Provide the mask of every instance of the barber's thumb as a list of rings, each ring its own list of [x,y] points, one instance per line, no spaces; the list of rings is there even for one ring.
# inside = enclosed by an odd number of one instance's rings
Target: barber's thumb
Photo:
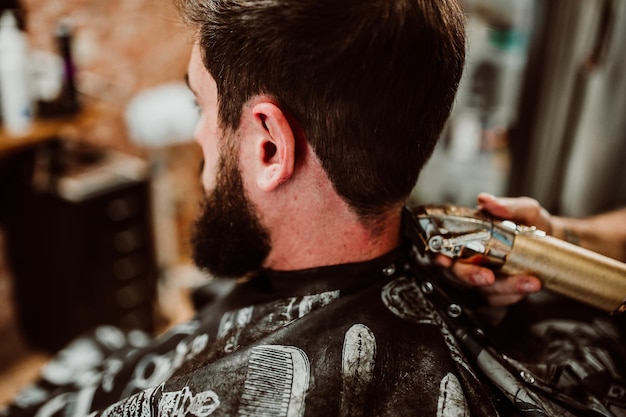
[[[497,217],[508,219],[510,219],[513,215],[511,208],[507,202],[507,199],[503,198],[500,198],[488,193],[480,193],[477,198],[478,204],[478,208],[487,212]]]

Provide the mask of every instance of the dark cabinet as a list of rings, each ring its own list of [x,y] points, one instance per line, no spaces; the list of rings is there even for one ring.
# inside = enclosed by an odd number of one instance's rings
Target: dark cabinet
[[[19,200],[5,220],[10,267],[13,272],[17,311],[24,337],[33,345],[50,350],[57,350],[77,335],[99,324],[114,324],[126,329],[135,328],[152,331],[157,274],[151,221],[150,186],[147,175],[125,175],[123,159],[118,154],[116,158],[98,158],[98,162],[81,168],[81,173],[73,177],[60,172],[50,176],[54,185],[47,190],[39,190],[35,187],[15,195]]]

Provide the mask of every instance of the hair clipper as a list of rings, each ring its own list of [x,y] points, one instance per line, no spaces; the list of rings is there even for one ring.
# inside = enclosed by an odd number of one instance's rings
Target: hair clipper
[[[626,310],[626,264],[545,234],[533,227],[523,226],[507,220],[500,220],[475,209],[451,205],[432,205],[407,208],[407,228],[409,236],[422,255],[441,254],[462,262],[481,265],[506,274],[527,274],[537,276],[545,288],[592,306],[611,313],[620,313]]]

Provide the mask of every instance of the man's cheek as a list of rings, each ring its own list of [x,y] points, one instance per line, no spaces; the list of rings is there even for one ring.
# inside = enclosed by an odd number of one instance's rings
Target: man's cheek
[[[207,195],[211,194],[215,188],[215,186],[216,182],[214,173],[209,172],[206,168],[203,170],[202,177],[202,182],[204,190]]]
[[[201,172],[203,186],[206,192],[209,192],[215,188],[216,182],[216,178],[218,174],[218,158],[214,155],[205,155],[202,168],[202,174]]]

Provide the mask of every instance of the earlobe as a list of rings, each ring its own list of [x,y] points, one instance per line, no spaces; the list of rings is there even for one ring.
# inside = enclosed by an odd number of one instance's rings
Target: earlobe
[[[260,133],[260,139],[257,144],[257,162],[259,169],[257,173],[257,185],[262,191],[270,192],[276,189],[293,175],[295,164],[295,139],[293,130],[285,114],[276,104],[268,101],[262,101],[253,105],[252,112],[255,124]]]

